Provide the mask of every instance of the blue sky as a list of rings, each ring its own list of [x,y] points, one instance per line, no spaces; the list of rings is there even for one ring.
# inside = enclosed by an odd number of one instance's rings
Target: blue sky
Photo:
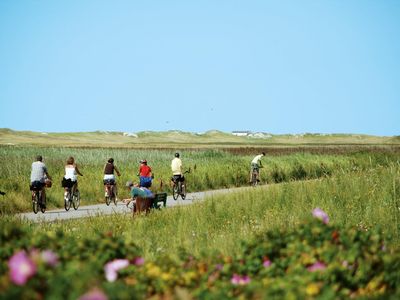
[[[133,1],[76,1],[2,0],[0,6],[0,128],[53,132],[108,130],[112,131],[175,130],[198,132],[214,129],[225,131],[246,130],[275,133],[359,133],[377,135],[400,135],[400,1],[356,1]]]

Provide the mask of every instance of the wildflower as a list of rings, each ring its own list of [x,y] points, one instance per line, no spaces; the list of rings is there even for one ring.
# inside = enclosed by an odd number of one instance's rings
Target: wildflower
[[[327,214],[321,209],[319,208],[315,208],[312,213],[313,217],[317,218],[323,221],[323,223],[327,224],[329,222],[329,218]]]
[[[320,291],[319,285],[318,285],[315,283],[311,283],[307,285],[306,290],[307,295],[312,296],[316,296]]]
[[[107,263],[104,267],[105,274],[107,281],[112,282],[114,282],[117,278],[117,273],[119,270],[124,268],[128,266],[129,265],[129,261],[126,259],[116,259],[112,261]]]
[[[41,252],[41,259],[48,265],[53,267],[57,265],[58,263],[58,256],[53,251],[49,250],[45,250]]]
[[[36,274],[37,268],[33,261],[28,257],[25,251],[19,251],[11,257],[8,263],[10,270],[10,277],[11,281],[17,285],[24,285],[30,277]]]
[[[144,264],[145,261],[143,257],[136,257],[133,262],[136,266],[140,266]]]
[[[233,274],[232,278],[231,279],[231,283],[235,285],[245,285],[249,283],[250,283],[251,280],[249,276],[242,276],[237,274]]]
[[[96,288],[86,293],[79,298],[77,299],[80,300],[108,300],[108,297],[100,290]]]
[[[222,270],[223,268],[223,264],[217,264],[215,267],[216,270]]]
[[[318,261],[318,262],[315,263],[307,268],[309,272],[321,271],[326,269],[326,265],[323,263]]]
[[[271,262],[269,259],[266,259],[265,261],[264,259],[263,266],[266,268],[270,267],[272,263]]]

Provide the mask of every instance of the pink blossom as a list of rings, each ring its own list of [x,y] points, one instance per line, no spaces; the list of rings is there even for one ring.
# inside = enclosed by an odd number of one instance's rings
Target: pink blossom
[[[33,261],[28,257],[25,251],[19,251],[13,255],[10,259],[8,263],[10,271],[10,277],[11,281],[17,285],[24,285],[30,277],[36,274],[37,268]]]
[[[247,276],[243,276],[241,280],[241,284],[244,285],[249,284],[251,280],[249,276],[245,275]]]
[[[264,259],[263,266],[266,268],[270,267],[272,263],[271,262],[269,259],[266,259],[265,261]]]
[[[241,276],[237,274],[233,274],[232,278],[231,279],[231,283],[235,285],[239,285],[240,284]]]
[[[104,267],[105,274],[107,281],[112,282],[114,282],[117,278],[117,273],[119,270],[124,268],[128,266],[129,265],[129,261],[126,259],[116,259],[112,261],[107,263]]]
[[[107,294],[106,296],[101,290],[100,290],[96,288],[86,293],[79,298],[77,299],[80,300],[108,300]]]
[[[317,218],[323,221],[323,223],[327,224],[329,222],[329,218],[327,214],[321,209],[319,208],[315,208],[312,213],[313,217]]]
[[[307,268],[309,272],[321,271],[326,269],[326,265],[323,263],[318,261],[318,262],[315,263]]]
[[[53,251],[49,250],[45,250],[41,252],[41,259],[47,264],[53,267],[57,265],[58,263],[58,256]]]
[[[242,276],[237,274],[233,274],[232,278],[231,279],[231,283],[235,285],[245,285],[249,283],[250,283],[251,280],[249,276],[245,275],[246,276]]]
[[[223,268],[223,264],[217,264],[215,267],[216,270],[222,270]]]
[[[145,262],[144,258],[142,257],[138,257],[136,258],[135,258],[133,263],[138,266],[140,266],[144,264]]]

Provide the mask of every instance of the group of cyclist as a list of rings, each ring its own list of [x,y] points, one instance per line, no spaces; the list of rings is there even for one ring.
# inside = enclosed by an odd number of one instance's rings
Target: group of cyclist
[[[147,165],[147,160],[141,160],[138,174],[139,178],[139,183],[135,183],[132,181],[127,181],[126,186],[129,190],[132,197],[137,197],[137,196],[150,198],[154,196],[150,189],[154,176],[151,167]],[[35,162],[32,163],[30,182],[31,182],[30,187],[32,193],[34,189],[41,189],[43,199],[45,199],[45,186],[51,186],[51,181],[52,179],[48,172],[47,168],[43,161],[43,157],[38,155]],[[77,188],[78,184],[77,179],[78,175],[83,176],[76,163],[74,157],[70,156],[67,160],[65,166],[65,174],[62,180],[62,187],[64,187],[64,200],[68,202],[68,189],[72,188],[73,192]],[[117,195],[115,172],[118,176],[122,176],[120,172],[114,164],[114,159],[110,157],[104,167],[104,173],[103,182],[105,186],[108,183],[114,185],[115,190],[115,195]],[[172,181],[184,184],[185,179],[183,174],[182,161],[178,152],[176,152],[172,161],[171,160]],[[261,158],[266,155],[264,151],[251,161],[251,176],[255,171],[259,182],[259,169],[263,167],[261,162]],[[129,199],[123,199],[126,201]]]
[[[153,197],[153,194],[150,189],[154,177],[152,171],[151,167],[147,165],[147,160],[141,160],[138,173],[139,179],[139,183],[133,183],[133,181],[128,181],[125,186],[129,189],[132,197]],[[49,174],[46,166],[43,161],[43,157],[40,155],[36,157],[36,161],[32,163],[30,182],[30,189],[33,193],[34,190],[42,190],[42,199],[45,199],[45,186],[50,187],[52,178]],[[65,166],[65,172],[61,184],[64,189],[64,200],[68,202],[68,189],[72,189],[72,194],[78,187],[78,175],[83,176],[76,163],[74,157],[70,156],[67,160]],[[104,167],[103,173],[104,173],[103,181],[104,185],[111,184],[114,186],[114,192],[117,196],[117,189],[115,173],[119,176],[122,174],[114,163],[114,158],[109,158]],[[177,152],[171,163],[171,168],[173,177],[172,180],[183,182],[185,181],[182,170],[182,162],[180,158],[180,154]]]

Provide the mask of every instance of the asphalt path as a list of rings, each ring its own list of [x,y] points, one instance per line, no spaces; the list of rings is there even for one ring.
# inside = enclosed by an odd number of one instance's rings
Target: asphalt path
[[[39,212],[35,214],[32,212],[18,214],[23,219],[35,222],[50,222],[82,218],[103,215],[118,214],[131,213],[131,208],[127,207],[122,201],[118,201],[116,206],[113,202],[108,207],[104,202],[103,204],[89,205],[86,206],[82,205],[85,201],[81,199],[81,205],[76,211],[72,206],[68,212],[64,209],[49,210],[44,213]],[[185,200],[182,200],[180,196],[177,201],[173,199],[172,195],[167,197],[167,202],[166,204],[167,208],[182,205],[189,205],[196,202],[201,201],[208,197],[219,194],[224,194],[251,188],[252,187],[240,187],[238,188],[222,189],[199,192],[188,193]]]

